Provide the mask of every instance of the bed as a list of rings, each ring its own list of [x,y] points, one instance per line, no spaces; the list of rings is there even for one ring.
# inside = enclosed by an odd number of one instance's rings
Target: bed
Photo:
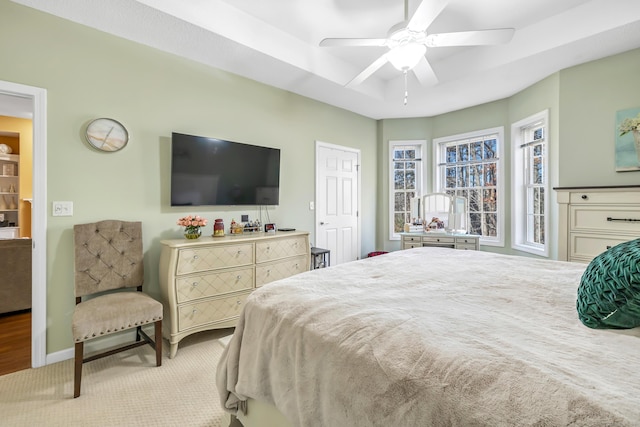
[[[293,276],[256,290],[247,301],[235,331],[217,368],[217,385],[223,406],[247,425],[284,425],[277,421],[269,424],[263,411],[276,413],[292,426],[599,426],[640,426],[640,369],[636,369],[640,352],[640,328],[624,330],[589,329],[579,321],[576,311],[576,290],[587,265],[481,252],[426,247],[400,251]]]

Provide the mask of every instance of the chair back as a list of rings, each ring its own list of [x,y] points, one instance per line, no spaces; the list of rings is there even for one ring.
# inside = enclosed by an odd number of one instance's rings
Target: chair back
[[[113,289],[142,286],[144,279],[142,235],[141,222],[129,222],[114,220],[106,220],[94,223],[74,225],[75,264],[75,294],[76,298]]]

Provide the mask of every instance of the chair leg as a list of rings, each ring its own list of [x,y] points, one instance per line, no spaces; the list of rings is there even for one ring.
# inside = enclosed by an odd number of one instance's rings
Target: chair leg
[[[136,342],[139,342],[141,339],[141,326],[137,326],[139,327],[136,327]]]
[[[75,352],[74,359],[75,357],[74,364],[75,362],[74,369],[74,398],[79,397],[81,388],[82,367],[83,363],[83,342],[75,343]]]
[[[162,362],[162,348],[163,344],[162,337],[162,320],[158,320],[160,321],[155,322],[155,342],[156,358],[156,362],[157,366],[161,366]]]

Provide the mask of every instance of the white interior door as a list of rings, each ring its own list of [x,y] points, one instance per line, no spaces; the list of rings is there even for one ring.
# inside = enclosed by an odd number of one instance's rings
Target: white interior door
[[[340,146],[316,142],[316,247],[330,250],[329,265],[334,265],[359,259],[360,249],[359,218],[359,194],[360,189],[359,180],[360,151]]]

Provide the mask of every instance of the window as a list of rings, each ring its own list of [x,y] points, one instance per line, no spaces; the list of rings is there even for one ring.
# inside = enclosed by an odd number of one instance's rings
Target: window
[[[404,224],[411,221],[411,207],[410,200],[414,197],[423,196],[422,190],[423,186],[422,155],[426,141],[420,140],[418,141],[390,141],[389,164],[389,173],[390,181],[389,185],[390,231],[389,240],[400,240],[399,233],[404,231]]]
[[[516,123],[512,124],[513,154],[513,184],[512,191],[513,195],[512,248],[543,256],[548,256],[547,233],[548,220],[547,215],[548,208],[547,145],[547,133],[548,111],[544,111]]]
[[[503,127],[435,139],[434,146],[436,163],[434,191],[464,197],[468,200],[469,218],[469,233],[481,235],[481,244],[486,245],[503,246],[503,210],[504,202],[501,152],[502,154]]]

